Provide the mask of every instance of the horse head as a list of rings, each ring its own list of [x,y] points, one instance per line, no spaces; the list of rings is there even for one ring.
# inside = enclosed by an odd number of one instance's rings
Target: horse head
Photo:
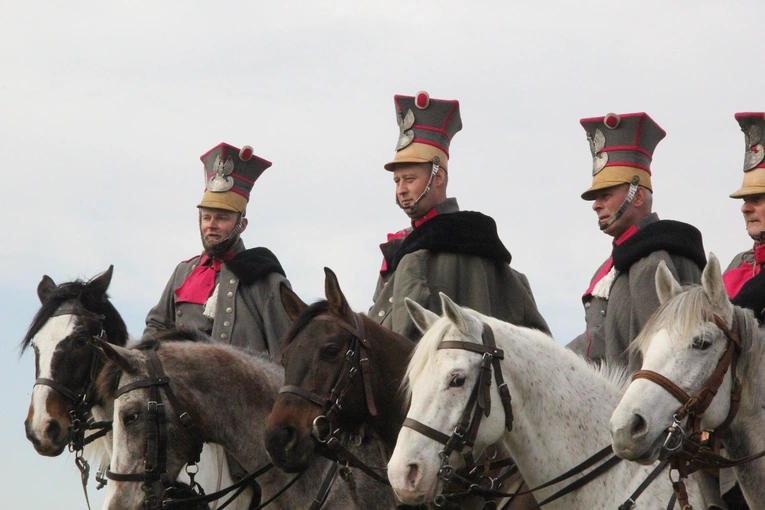
[[[106,292],[112,279],[113,265],[108,270],[87,282],[78,280],[58,285],[46,274],[36,289],[42,305],[33,320],[21,345],[22,352],[31,346],[35,354],[35,374],[36,380],[25,425],[27,438],[32,442],[38,453],[48,456],[56,456],[62,453],[72,437],[72,419],[78,424],[86,419],[91,408],[94,404],[94,379],[103,364],[88,344],[88,338],[103,334],[112,342],[124,345],[127,340],[127,332],[125,324],[109,300]]]
[[[670,427],[686,421],[686,415],[698,420],[701,430],[713,430],[725,421],[731,408],[732,374],[737,364],[730,362],[742,345],[736,346],[732,338],[745,338],[740,332],[751,331],[756,328],[753,316],[745,310],[733,306],[727,297],[718,259],[711,253],[702,275],[702,285],[685,289],[676,281],[664,262],[660,263],[656,273],[656,288],[661,304],[634,342],[634,348],[639,348],[643,358],[642,368],[635,376],[611,418],[610,429],[614,450],[620,457],[646,464],[654,462],[661,453]]]
[[[327,299],[307,306],[286,285],[281,288],[282,301],[293,323],[282,344],[282,363],[285,368],[285,381],[267,423],[266,442],[270,456],[276,465],[290,472],[304,470],[313,457],[317,443],[324,444],[330,437],[347,432],[355,432],[365,422],[376,430],[386,444],[392,446],[404,415],[403,404],[396,392],[403,375],[405,361],[414,344],[384,328],[364,315],[353,312],[341,290],[335,274],[326,267],[325,292]]]
[[[202,368],[183,363],[173,363],[172,353],[166,355],[165,351],[172,351],[175,345],[148,340],[130,349],[108,344],[97,339],[92,341],[101,355],[109,361],[98,376],[98,394],[105,400],[113,403],[112,454],[107,476],[110,480],[104,507],[114,510],[139,508],[153,498],[157,503],[166,495],[165,491],[178,478],[184,464],[198,462],[204,431],[199,430],[196,409],[190,406],[186,387],[192,385],[184,379],[185,372],[198,373]]]
[[[388,476],[398,498],[406,504],[419,504],[434,500],[439,482],[439,470],[446,465],[456,469],[464,465],[462,454],[472,451],[481,452],[502,437],[506,426],[502,403],[496,387],[491,380],[482,380],[479,387],[482,369],[484,324],[468,310],[456,305],[446,294],[440,293],[444,316],[440,317],[407,298],[406,305],[412,319],[423,335],[414,351],[406,373],[405,384],[411,398],[411,405],[388,466]],[[459,429],[463,435],[475,435],[472,446],[451,448],[445,445],[456,438],[451,433]],[[481,420],[473,432],[472,415]],[[474,402],[481,402],[481,408],[472,408]],[[471,350],[474,343],[478,350]]]

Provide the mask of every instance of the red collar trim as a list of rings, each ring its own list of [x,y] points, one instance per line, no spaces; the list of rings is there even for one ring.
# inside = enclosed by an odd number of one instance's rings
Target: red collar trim
[[[420,226],[425,222],[430,219],[438,215],[436,208],[432,208],[432,209],[428,211],[425,215],[417,219],[412,221],[412,228],[416,228]]]
[[[618,246],[619,245],[620,245],[630,237],[636,233],[637,233],[638,229],[636,225],[633,225],[627,229],[619,238],[614,241],[614,245]]]

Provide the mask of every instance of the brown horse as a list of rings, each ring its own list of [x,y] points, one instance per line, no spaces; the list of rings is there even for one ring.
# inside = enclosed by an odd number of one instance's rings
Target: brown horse
[[[282,344],[282,363],[285,368],[284,384],[269,417],[266,429],[266,447],[275,464],[287,471],[302,471],[311,461],[317,443],[315,439],[327,423],[336,431],[339,427],[342,432],[357,432],[364,422],[383,439],[388,453],[392,451],[406,414],[405,403],[399,389],[414,344],[405,338],[384,328],[366,316],[352,312],[332,270],[326,268],[325,292],[327,299],[308,306],[291,290],[283,285],[281,289],[282,302],[293,323]]]

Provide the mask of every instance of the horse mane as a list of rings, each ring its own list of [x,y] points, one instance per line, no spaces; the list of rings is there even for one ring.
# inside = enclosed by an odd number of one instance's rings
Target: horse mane
[[[499,322],[531,333],[541,337],[555,345],[560,346],[563,351],[569,354],[572,362],[580,364],[583,370],[589,370],[606,382],[614,385],[621,394],[625,392],[631,380],[631,375],[627,371],[627,367],[605,363],[597,364],[590,362],[556,342],[552,336],[545,332],[533,328],[529,328],[508,323],[489,317],[469,308],[462,308],[481,322]],[[420,376],[436,352],[440,343],[443,339],[452,323],[448,321],[439,320],[432,325],[415,346],[404,378],[402,382],[402,390],[411,398],[411,382]]]
[[[305,308],[294,321],[282,340],[281,349],[283,351],[309,323],[316,316],[330,313],[330,303],[326,300],[319,300]]]
[[[53,315],[67,300],[78,300],[88,311],[105,316],[103,323],[109,341],[122,346],[127,342],[128,334],[126,325],[118,312],[108,299],[108,294],[97,296],[90,292],[87,286],[89,282],[78,279],[77,280],[56,286],[46,297],[32,321],[26,334],[19,345],[21,355],[26,350],[35,336]]]

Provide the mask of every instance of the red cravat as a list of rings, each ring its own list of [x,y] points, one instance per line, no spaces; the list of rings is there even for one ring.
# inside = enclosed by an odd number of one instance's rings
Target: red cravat
[[[211,259],[205,254],[200,261],[200,262],[186,278],[182,284],[174,290],[177,303],[185,302],[199,304],[205,304],[214,290],[216,275],[220,271],[222,263],[220,259]],[[230,252],[223,256],[224,261],[233,258],[233,253]]]

